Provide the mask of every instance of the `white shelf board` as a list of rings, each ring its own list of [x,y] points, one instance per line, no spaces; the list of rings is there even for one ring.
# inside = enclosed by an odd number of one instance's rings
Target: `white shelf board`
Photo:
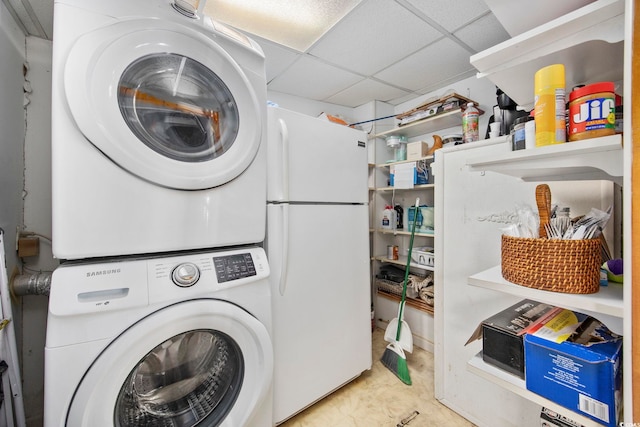
[[[377,167],[382,168],[387,168],[394,165],[409,163],[413,163],[417,161],[427,160],[427,161],[435,159],[433,155],[431,155],[425,157],[413,160],[395,161],[391,161],[387,163],[377,165]]]
[[[533,105],[534,98],[534,76],[536,71],[546,66],[557,63],[565,64],[565,86],[568,92],[573,86],[601,81],[618,81],[623,79],[624,33],[624,0],[598,0],[554,20],[512,38],[477,54],[471,56],[470,62],[478,71],[478,78],[486,77],[499,87],[521,106]]]
[[[491,382],[531,401],[541,406],[548,408],[569,418],[581,424],[585,427],[602,427],[602,424],[598,423],[587,417],[572,411],[554,402],[526,389],[526,384],[524,380],[494,366],[485,363],[482,358],[482,352],[480,352],[470,360],[467,365],[467,369],[471,372]]]
[[[377,229],[376,231],[382,234],[401,235],[409,236],[411,235],[410,231],[398,230],[381,229]],[[414,236],[421,237],[434,237],[434,233],[433,232],[429,233],[424,233],[416,231]]]
[[[473,275],[468,278],[468,284],[475,286],[493,290],[553,305],[581,312],[587,310],[596,313],[600,313],[622,318],[624,314],[623,301],[623,286],[612,282],[608,286],[600,287],[599,292],[592,294],[572,294],[553,292],[529,288],[508,282],[502,277],[501,266],[497,266]]]
[[[623,155],[622,136],[617,134],[609,136],[515,151],[506,151],[502,154],[489,157],[479,157],[471,158],[467,161],[467,165],[471,171],[491,171],[519,178],[525,181],[594,180],[610,180],[622,185],[623,169]]]
[[[376,189],[376,191],[386,192],[387,191],[410,191],[414,190],[433,189],[435,185],[433,184],[422,184],[420,185],[414,185],[413,187],[407,188],[389,187],[381,187]]]
[[[407,256],[399,256],[398,260],[394,260],[387,258],[383,256],[375,257],[375,259],[381,262],[383,262],[397,265],[406,266],[407,260]],[[410,267],[430,271],[435,271],[433,266],[428,266],[412,262],[411,261]]]
[[[374,138],[384,137],[393,135],[396,136],[404,136],[408,138],[425,134],[457,126],[461,126],[462,120],[462,108],[457,108],[457,109],[446,112],[394,128],[384,132],[374,135]]]

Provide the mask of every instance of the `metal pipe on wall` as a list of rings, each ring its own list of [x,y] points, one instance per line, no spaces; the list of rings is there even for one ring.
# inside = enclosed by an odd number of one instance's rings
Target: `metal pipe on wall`
[[[40,272],[42,273],[24,274],[15,276],[10,283],[11,291],[15,296],[36,295],[40,295],[49,296],[52,274],[51,272]]]

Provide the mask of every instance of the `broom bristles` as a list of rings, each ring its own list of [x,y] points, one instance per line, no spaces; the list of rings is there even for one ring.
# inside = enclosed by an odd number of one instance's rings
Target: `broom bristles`
[[[402,349],[396,341],[387,346],[381,358],[381,363],[393,373],[404,383],[408,385],[412,384],[409,372],[406,358]]]

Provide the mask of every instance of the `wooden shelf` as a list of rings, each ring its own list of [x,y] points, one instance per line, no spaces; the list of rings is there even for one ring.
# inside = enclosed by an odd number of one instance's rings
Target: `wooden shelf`
[[[491,171],[519,178],[524,181],[597,180],[610,180],[622,185],[623,169],[623,151],[621,134],[585,140],[515,151],[506,151],[501,155],[471,158],[467,161],[467,165],[471,171]]]
[[[381,262],[393,264],[405,267],[407,262],[407,256],[399,256],[399,259],[397,260],[390,259],[383,256],[375,256],[374,259]],[[428,266],[412,262],[411,261],[410,268],[416,268],[428,271],[435,271],[433,266]]]
[[[457,109],[449,111],[404,125],[375,135],[372,137],[375,138],[384,137],[393,135],[402,136],[409,138],[457,126],[461,126],[462,122],[462,108],[457,108]]]
[[[433,315],[434,313],[434,308],[425,302],[421,300],[407,297],[405,306],[409,306]],[[397,295],[378,290],[377,294],[393,301],[400,302],[401,297]]]
[[[586,310],[595,313],[600,313],[616,317],[622,318],[624,314],[623,301],[623,285],[611,282],[606,286],[600,288],[599,292],[592,294],[572,294],[553,292],[530,288],[508,282],[502,277],[501,266],[497,266],[473,275],[468,278],[468,284],[513,295],[526,299],[532,299],[541,302],[581,312]]]
[[[550,64],[559,63],[568,64],[565,71],[566,89],[570,90],[574,85],[603,81],[618,81],[623,78],[624,34],[624,0],[599,0],[531,30],[525,32],[493,47],[471,56],[470,62],[479,71],[478,78],[486,77],[504,91],[519,105],[524,107],[534,104],[534,76],[537,70]]]
[[[585,427],[602,427],[602,424],[596,422],[589,418],[561,406],[556,403],[526,389],[526,385],[525,380],[484,362],[482,358],[482,352],[480,352],[468,362],[467,369],[471,372],[493,383],[525,398],[541,406],[548,408],[569,418],[581,424]]]

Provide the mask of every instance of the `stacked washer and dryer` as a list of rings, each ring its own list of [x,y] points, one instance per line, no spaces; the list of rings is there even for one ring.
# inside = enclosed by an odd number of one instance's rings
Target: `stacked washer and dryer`
[[[270,269],[263,248],[266,219],[266,77],[263,52],[253,41],[229,28],[220,25],[185,3],[155,0],[56,0],[54,10],[52,121],[52,157],[53,252],[63,263],[54,273],[51,288],[45,354],[45,427],[60,426],[272,426],[272,389],[273,351],[271,339]]]

